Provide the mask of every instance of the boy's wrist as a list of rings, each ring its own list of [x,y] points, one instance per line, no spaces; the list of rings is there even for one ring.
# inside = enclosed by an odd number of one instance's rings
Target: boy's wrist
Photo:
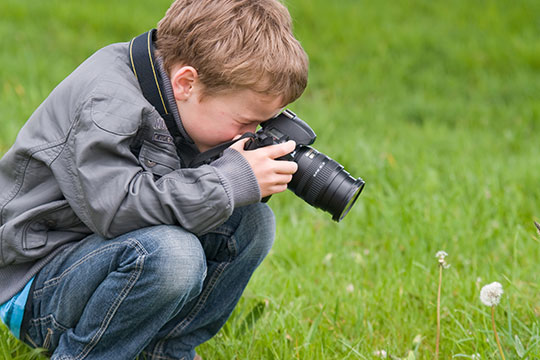
[[[231,199],[234,208],[255,203],[261,201],[261,194],[258,182],[252,169],[247,161],[238,151],[229,148],[224,151],[223,156],[212,162],[210,165],[217,169],[226,191]]]

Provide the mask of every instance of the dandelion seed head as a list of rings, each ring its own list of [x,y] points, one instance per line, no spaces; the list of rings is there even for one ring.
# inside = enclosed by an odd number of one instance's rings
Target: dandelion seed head
[[[445,251],[441,250],[437,252],[435,256],[438,258],[439,265],[443,267],[445,269],[449,268],[451,266],[445,261],[445,257],[449,256],[448,255]]]
[[[445,257],[449,255],[444,251],[440,250],[442,251],[438,251],[435,256],[440,260],[444,260]]]
[[[499,304],[501,297],[503,293],[503,288],[501,284],[497,282],[493,282],[493,283],[486,285],[481,289],[480,296],[480,301],[487,306],[495,306]]]

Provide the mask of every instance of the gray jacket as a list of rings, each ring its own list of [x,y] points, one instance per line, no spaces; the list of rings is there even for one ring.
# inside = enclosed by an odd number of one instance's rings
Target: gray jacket
[[[225,221],[236,207],[260,201],[260,190],[250,166],[242,155],[231,149],[226,150],[223,156],[209,165],[193,168],[183,167],[198,152],[184,131],[180,158],[161,117],[142,95],[139,85],[130,68],[127,43],[111,45],[95,53],[54,89],[46,100],[40,105],[21,130],[14,144],[0,161],[0,305],[17,292],[64,246],[94,233],[108,239],[139,228],[160,224],[176,224],[196,234],[205,233]],[[179,127],[183,130],[177,111],[176,104],[171,101]],[[167,93],[172,93],[169,80],[165,79]]]

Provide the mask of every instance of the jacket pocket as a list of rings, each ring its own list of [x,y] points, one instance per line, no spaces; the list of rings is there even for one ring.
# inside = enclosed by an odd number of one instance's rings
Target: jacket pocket
[[[57,230],[67,230],[81,224],[81,220],[76,216],[66,200],[62,200],[49,209],[40,213],[40,214],[28,221],[24,228],[22,242],[23,250],[31,250],[38,249],[47,245],[49,232]]]
[[[159,177],[163,176],[181,167],[180,161],[177,155],[148,141],[144,141],[139,154],[139,160],[141,165],[145,170],[150,172]]]
[[[24,239],[23,249],[26,250],[37,249],[46,245],[47,243],[47,228],[42,220],[36,220],[30,223],[26,229]]]

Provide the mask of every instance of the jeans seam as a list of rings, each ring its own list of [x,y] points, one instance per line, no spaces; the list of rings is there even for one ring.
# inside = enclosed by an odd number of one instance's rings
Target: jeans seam
[[[122,245],[122,243],[126,243],[134,248],[137,252],[141,256],[147,255],[148,253],[136,239],[128,239],[124,242],[109,245],[98,250],[93,251],[85,256],[62,272],[59,276],[48,280],[44,283],[42,287],[34,291],[34,296],[37,297],[46,289],[59,283],[62,279],[79,266],[92,258]]]
[[[230,236],[229,239],[228,244],[229,250],[231,253],[230,259],[229,262],[238,256],[238,246],[237,242],[234,237],[235,236]]]
[[[35,319],[31,319],[31,325],[34,326],[39,323],[40,325],[44,323],[50,322],[52,326],[62,331],[66,331],[69,329],[59,323],[58,322],[52,314],[48,315],[40,318]]]

